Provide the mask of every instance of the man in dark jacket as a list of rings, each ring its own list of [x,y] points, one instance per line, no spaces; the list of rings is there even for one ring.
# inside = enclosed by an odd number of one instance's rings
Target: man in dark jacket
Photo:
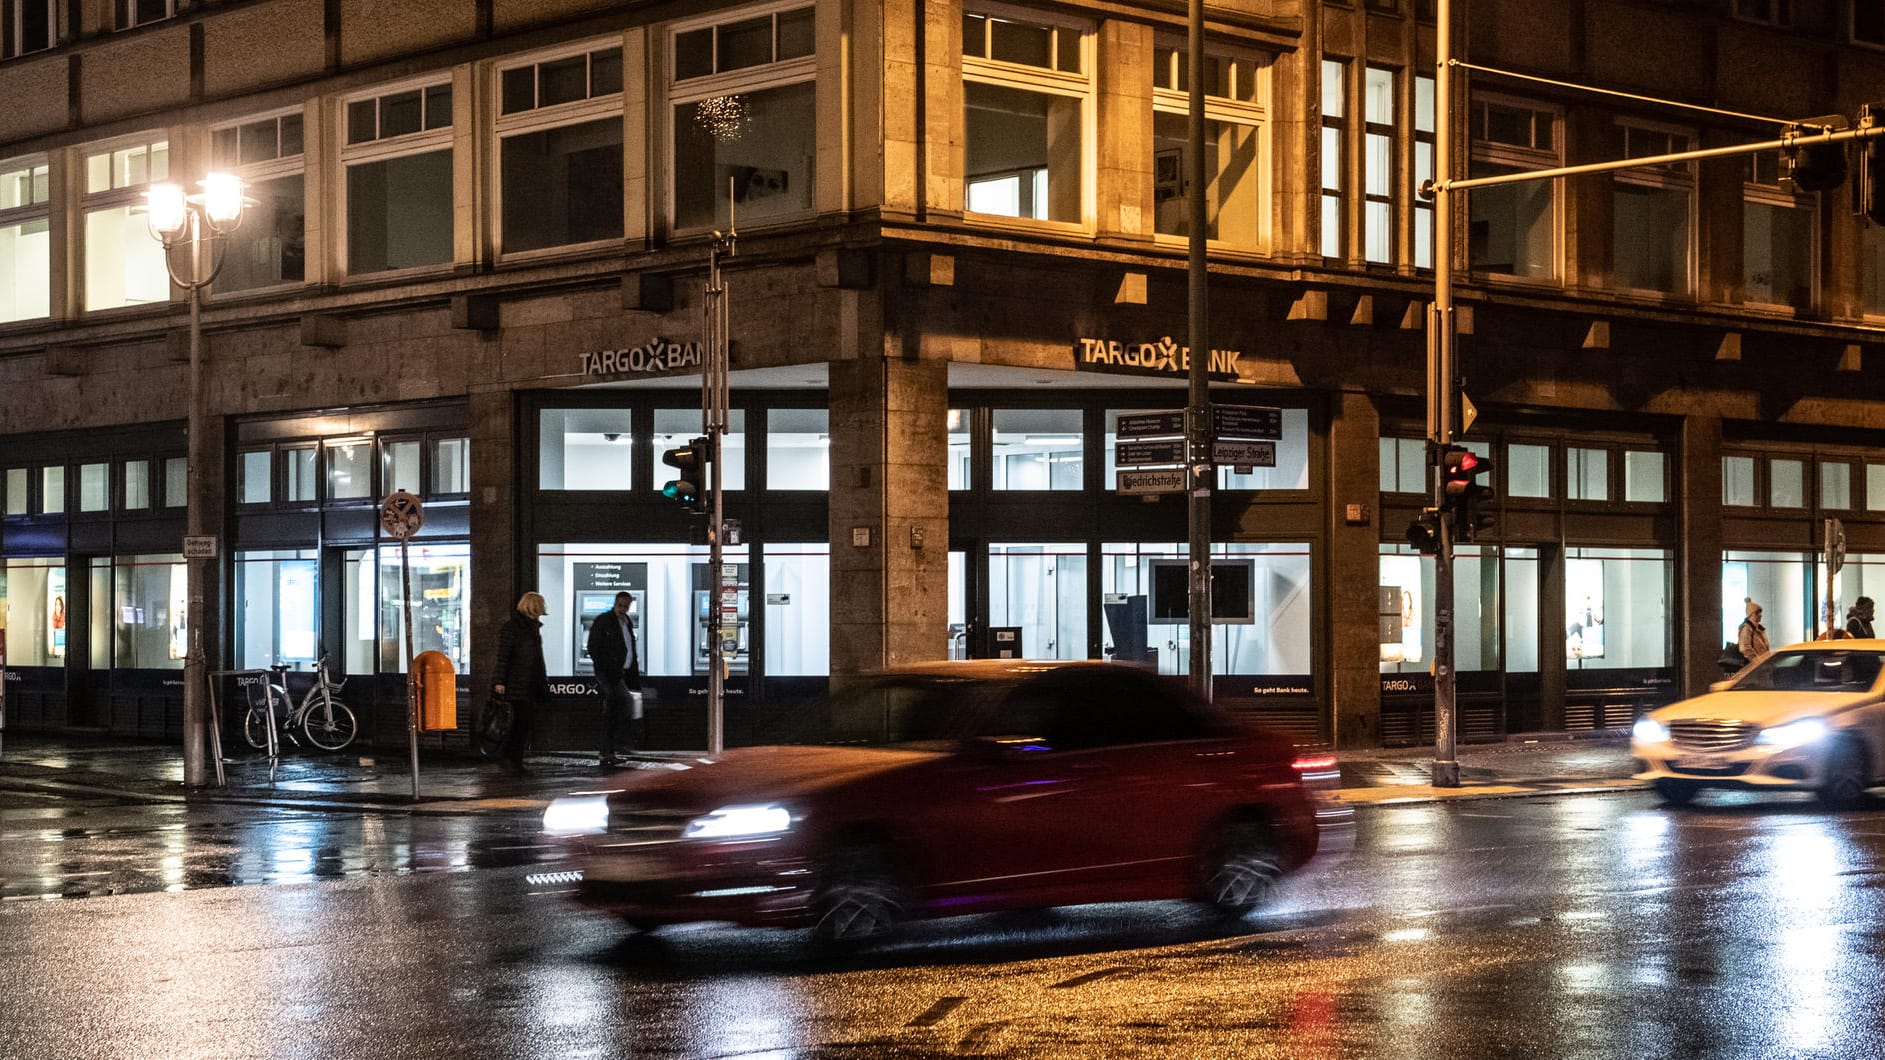
[[[1849,613],[1847,624],[1847,634],[1855,638],[1874,639],[1875,635],[1873,623],[1875,615],[1875,604],[1871,597],[1860,596]]]
[[[526,772],[523,758],[537,705],[548,698],[549,690],[542,646],[541,617],[548,611],[544,598],[536,592],[525,592],[519,600],[513,613],[498,633],[491,694],[510,702],[513,713],[513,722],[499,755],[500,765],[508,772],[521,775]]]
[[[639,720],[631,692],[640,682],[639,656],[634,621],[630,614],[631,593],[617,592],[612,610],[596,617],[591,625],[586,648],[595,671],[603,701],[599,748],[600,766],[605,769],[625,764],[615,753],[617,732],[624,720],[628,722],[627,750],[632,753],[636,748],[635,723]]]

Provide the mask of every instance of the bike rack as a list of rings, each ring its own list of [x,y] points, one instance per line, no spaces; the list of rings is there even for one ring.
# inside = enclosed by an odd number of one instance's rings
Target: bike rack
[[[275,712],[271,699],[269,679],[273,671],[265,669],[247,669],[209,672],[211,720],[211,729],[218,786],[226,786],[224,775],[220,731],[222,722],[218,690],[221,678],[234,677],[239,688],[243,689],[249,710],[257,709],[257,694],[261,697],[265,719],[266,749],[269,760],[269,778],[271,787],[274,783],[279,759],[279,740],[277,732]]]

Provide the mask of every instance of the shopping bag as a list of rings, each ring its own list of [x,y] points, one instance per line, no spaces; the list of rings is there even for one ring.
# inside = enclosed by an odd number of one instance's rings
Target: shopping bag
[[[514,723],[514,708],[509,700],[496,696],[490,696],[479,715],[473,731],[474,742],[480,754],[488,758],[496,758],[505,744]]]

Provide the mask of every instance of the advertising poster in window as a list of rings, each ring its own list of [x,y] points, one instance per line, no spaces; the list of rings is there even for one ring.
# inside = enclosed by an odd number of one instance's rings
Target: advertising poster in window
[[[1568,660],[1604,657],[1604,564],[1602,560],[1571,559],[1566,561],[1566,651]]]
[[[52,658],[64,658],[66,654],[66,639],[67,609],[65,591],[65,571],[63,567],[49,569],[47,578],[48,636],[48,655]]]
[[[1424,657],[1424,633],[1421,602],[1421,559],[1414,556],[1382,556],[1380,563],[1380,610],[1384,623],[1381,635],[1380,661],[1384,663],[1421,663]],[[1385,623],[1390,615],[1396,624],[1397,638]]]

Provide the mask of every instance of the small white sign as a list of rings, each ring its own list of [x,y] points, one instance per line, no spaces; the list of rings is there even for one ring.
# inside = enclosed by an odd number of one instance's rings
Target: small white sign
[[[1216,464],[1228,466],[1276,467],[1276,443],[1272,441],[1229,441],[1220,439],[1213,443],[1213,453]]]
[[[186,559],[193,558],[216,558],[219,554],[219,538],[215,536],[185,536],[183,540],[183,554]]]
[[[1173,492],[1183,492],[1186,488],[1187,470],[1183,468],[1166,468],[1168,469],[1119,470],[1116,491],[1121,494],[1153,494]]]

